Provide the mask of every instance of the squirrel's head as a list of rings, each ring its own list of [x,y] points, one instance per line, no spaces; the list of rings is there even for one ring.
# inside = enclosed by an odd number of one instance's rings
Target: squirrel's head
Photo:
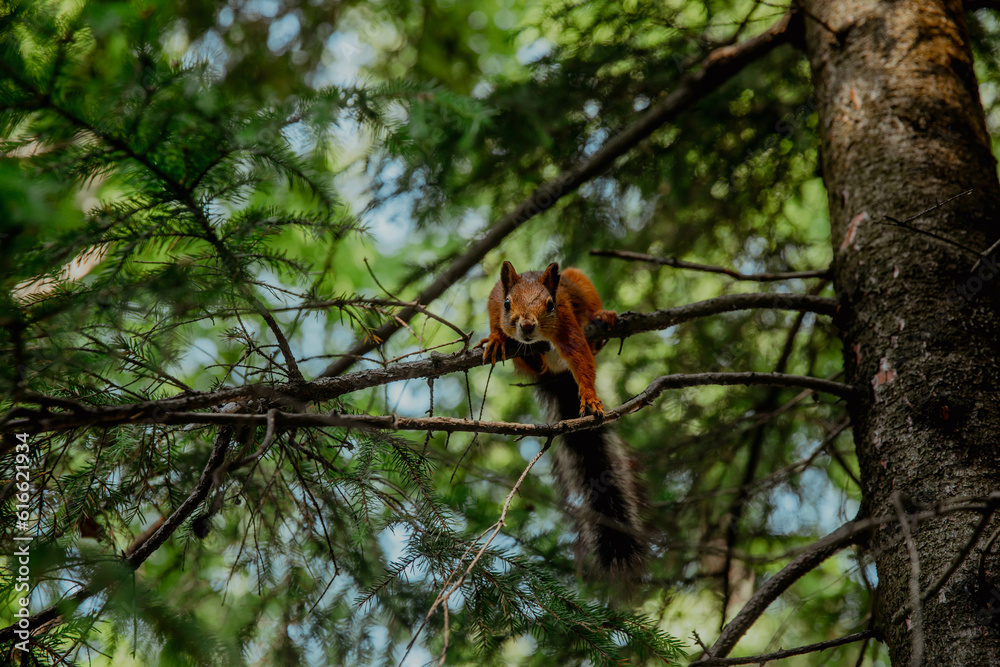
[[[501,270],[501,282],[504,298],[501,315],[502,327],[506,334],[520,342],[529,344],[548,338],[544,333],[553,331],[557,319],[555,298],[559,282],[559,268],[557,263],[551,263],[540,276],[536,271],[519,275],[510,262],[504,261]]]

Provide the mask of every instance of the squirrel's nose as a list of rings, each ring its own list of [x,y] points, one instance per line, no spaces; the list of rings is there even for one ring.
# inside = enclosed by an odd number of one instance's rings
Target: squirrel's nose
[[[522,321],[520,326],[523,333],[528,334],[532,333],[536,327],[536,322],[532,321]]]

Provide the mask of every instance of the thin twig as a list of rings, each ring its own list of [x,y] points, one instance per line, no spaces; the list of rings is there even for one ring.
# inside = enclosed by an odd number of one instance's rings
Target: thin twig
[[[287,339],[273,316],[256,296],[251,293],[249,286],[245,290],[249,299],[251,299],[257,313],[262,317],[276,339],[279,349],[286,363],[289,374],[293,381],[303,381],[304,379],[292,353]]]
[[[731,594],[730,585],[730,573],[732,566],[732,553],[739,536],[739,527],[744,509],[750,497],[749,487],[753,480],[760,461],[766,430],[766,423],[759,426],[754,432],[748,451],[747,460],[740,486],[730,503],[724,516],[727,517],[724,527],[725,548],[724,561],[721,573],[722,596],[720,618],[720,632],[725,623]],[[805,312],[800,312],[786,334],[784,345],[774,368],[776,373],[784,373],[794,348],[795,339],[804,322]],[[754,409],[754,413],[771,412],[777,407],[780,389],[772,386]],[[811,291],[815,293],[823,289],[828,281],[824,279],[815,285]]]
[[[977,571],[977,577],[978,591],[980,595],[985,593],[987,584],[986,581],[987,574],[986,565],[986,559],[991,553],[994,544],[1000,535],[1000,526],[998,526],[987,540],[980,555]],[[996,600],[994,595],[994,599],[988,605],[992,607],[992,610],[996,611]],[[993,592],[997,591],[994,586]]]
[[[961,249],[974,255],[979,259],[983,256],[980,252],[961,243],[927,230],[912,226],[910,223],[927,214],[961,197],[971,194],[974,189],[969,189],[934,205],[902,221],[900,221],[886,214],[881,224],[892,224],[934,239]]]
[[[872,637],[866,637],[863,641],[859,652],[855,667],[862,667],[864,661],[865,653]]]
[[[829,449],[829,445],[845,430],[851,425],[850,418],[844,418],[814,449],[808,456],[778,469],[771,473],[754,481],[745,487],[750,491],[756,493],[771,489],[791,475],[807,469],[820,454]],[[677,500],[650,503],[654,507],[677,507],[698,502],[703,500],[738,494],[744,485],[734,487],[720,488],[700,493],[694,493]],[[714,547],[720,555],[724,553],[724,549],[720,547]],[[744,554],[737,556],[741,560],[747,560],[748,556]]]
[[[409,357],[430,352],[444,347],[448,347],[457,343],[462,342],[467,346],[468,338],[471,334],[471,331],[469,334],[460,338],[433,346],[412,351],[398,356],[392,359],[387,360],[383,363],[386,365],[391,365]]]
[[[913,537],[911,527],[902,503],[901,495],[897,490],[892,497],[892,501],[897,514],[909,556],[910,566],[909,588],[911,603],[911,614],[910,625],[912,632],[910,663],[911,667],[920,667],[923,663],[924,642],[923,621],[923,613],[920,596],[920,570],[919,555]]]
[[[767,662],[803,654],[821,651],[856,642],[866,640],[874,636],[874,630],[868,629],[847,636],[790,649],[782,650],[767,654],[734,658],[711,658],[700,660],[697,664],[706,667],[720,667],[734,665],[763,664]]]
[[[906,225],[935,210],[942,207],[955,200],[973,193],[974,189],[970,188],[932,206],[927,208],[912,216],[898,223],[901,224]]]
[[[674,257],[658,257],[636,252],[604,249],[606,250],[590,250],[591,255],[638,261],[682,269],[726,275],[740,281],[749,281],[766,282],[796,279],[819,278],[829,278],[832,271],[828,268],[824,269],[792,272],[760,273],[748,274],[724,267],[697,263],[681,260]]]
[[[442,602],[442,611],[444,620],[443,647],[438,663],[438,667],[444,667],[449,644],[450,633],[449,610],[447,601]]]
[[[977,257],[981,256],[979,252],[972,248],[952,239],[940,235],[933,232],[902,223],[889,216],[885,216],[881,224],[892,224],[922,235],[935,239],[944,243],[961,249]]]
[[[447,603],[448,599],[458,590],[480,560],[489,546],[506,524],[505,519],[514,497],[528,473],[535,464],[549,448],[553,438],[549,437],[539,451],[531,460],[523,471],[506,498],[499,518],[493,526],[493,531],[472,560],[461,577],[449,588],[447,583],[439,594],[411,639],[401,660],[400,665],[404,662],[419,635],[439,606]]]
[[[238,461],[232,462],[226,466],[227,470],[232,470],[240,468],[250,464],[260,459],[270,446],[275,434],[277,417],[280,412],[275,408],[271,408],[266,415],[266,419],[267,429],[263,440],[257,450],[250,455]]]
[[[989,248],[982,253],[979,259],[976,263],[971,269],[970,273],[974,274],[977,270],[984,260],[988,259],[990,255],[1000,247],[1000,239],[996,240]]]
[[[774,576],[765,582],[723,630],[719,637],[704,657],[692,663],[689,667],[704,667],[710,659],[726,657],[739,640],[773,602],[796,581],[834,554],[857,541],[859,537],[880,526],[897,522],[900,518],[895,514],[854,520],[844,524],[834,531],[810,545]],[[1000,491],[994,491],[989,496],[976,498],[953,498],[941,502],[930,508],[908,515],[908,520],[914,525],[930,519],[962,511],[981,512],[993,512],[1000,507]]]
[[[835,29],[825,21],[807,9],[800,0],[793,0],[792,3],[796,10],[802,12],[804,16],[812,20],[826,30],[836,41],[839,45],[843,42],[842,32]],[[772,4],[765,2],[763,4],[772,7],[780,7],[780,5]]]
[[[922,602],[929,599],[938,592],[969,556],[983,534],[993,516],[994,512],[986,512],[975,527],[972,534],[946,570],[925,590],[921,594],[920,598]],[[900,618],[893,617],[893,622],[898,622],[907,609],[902,607],[897,613]]]

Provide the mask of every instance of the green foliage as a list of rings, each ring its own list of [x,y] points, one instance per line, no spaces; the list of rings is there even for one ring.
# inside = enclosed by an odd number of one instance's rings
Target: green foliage
[[[783,10],[743,0],[602,3],[424,2],[0,0],[0,267],[0,424],[31,409],[52,417],[254,384],[265,388],[297,380],[290,356],[306,381],[389,318],[497,219],[544,182],[577,165],[683,77],[713,48],[765,29]],[[649,487],[649,522],[656,536],[648,579],[629,594],[576,577],[569,517],[554,490],[548,452],[521,482],[498,537],[483,549],[509,492],[542,443],[484,434],[407,434],[335,427],[269,428],[150,419],[150,423],[102,424],[32,436],[33,612],[60,602],[64,622],[32,637],[37,664],[399,664],[412,640],[409,661],[462,665],[663,664],[697,651],[688,639],[696,628],[706,641],[748,591],[787,562],[787,554],[852,517],[861,498],[849,430],[827,439],[847,414],[844,404],[791,390],[702,387],[668,393],[615,427],[636,451]],[[526,271],[554,261],[586,269],[609,309],[647,312],[738,291],[833,293],[816,279],[749,284],[718,275],[587,255],[590,249],[610,247],[759,272],[825,268],[832,258],[807,62],[786,45],[744,70],[597,178],[515,233],[429,309],[477,339],[488,330],[485,302],[504,258]],[[606,405],[617,405],[665,373],[756,370],[826,377],[839,373],[843,355],[833,324],[814,316],[762,311],[729,313],[610,343],[599,358],[598,389]],[[330,400],[248,398],[190,408],[212,416],[288,412],[438,416],[540,422],[546,417],[508,365],[358,391]],[[861,628],[870,598],[865,559],[843,555],[802,578],[744,643],[747,651],[824,639]],[[226,447],[228,467],[194,511],[136,571],[121,557],[188,500],[218,442]],[[459,350],[454,329],[420,316],[368,359],[367,368],[436,346]],[[971,19],[986,103],[995,107],[997,22],[981,12]],[[6,545],[16,532],[13,447],[6,431],[0,455],[0,525]],[[15,609],[13,562],[6,551],[0,589],[4,609]],[[428,612],[468,569],[462,586],[427,619]],[[830,662],[855,661],[857,648],[842,647]],[[72,601],[77,586],[93,595]]]

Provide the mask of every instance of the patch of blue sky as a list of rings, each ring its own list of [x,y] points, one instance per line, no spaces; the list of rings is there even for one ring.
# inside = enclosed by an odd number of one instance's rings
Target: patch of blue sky
[[[357,33],[353,31],[336,31],[327,38],[321,62],[323,66],[314,79],[312,84],[317,88],[323,88],[329,86],[342,86],[347,87],[355,85],[361,76],[362,69],[373,62],[377,54],[374,47],[361,41]]]
[[[298,332],[294,339],[296,341],[308,341],[309,345],[308,355],[317,355],[316,344],[319,340],[329,343],[331,324],[323,311],[312,311],[309,316],[300,319],[298,325]],[[305,376],[309,378],[318,376],[330,362],[330,358],[322,358],[305,359],[299,363],[300,369]],[[353,339],[353,335],[343,338],[340,347],[331,347],[331,349],[345,349]],[[301,352],[293,349],[293,353],[300,359]],[[291,339],[288,344],[292,346]]]
[[[516,52],[516,59],[522,64],[529,64],[537,61],[545,57],[551,53],[553,46],[552,42],[545,38],[540,38],[518,48]]]
[[[276,16],[280,8],[280,3],[276,0],[249,0],[243,5],[241,12],[248,17],[252,18],[259,17],[272,18]]]
[[[394,562],[402,559],[408,544],[412,537],[412,531],[407,525],[401,524],[396,524],[385,529],[379,534],[378,539],[379,544],[383,552],[385,562]]]
[[[184,66],[192,67],[201,64],[207,65],[210,76],[219,77],[225,71],[228,60],[228,55],[222,38],[215,29],[210,29],[201,37],[189,46],[182,59]]]
[[[389,404],[393,413],[403,416],[414,417],[424,417],[429,403],[429,387],[422,381],[408,381],[393,383],[385,386]]]
[[[205,390],[210,388],[213,378],[210,374],[199,372],[204,368],[217,362],[219,358],[219,347],[215,339],[207,337],[201,337],[191,341],[186,353],[179,362],[180,376],[188,379],[195,389]]]
[[[287,49],[298,36],[301,28],[301,24],[298,16],[295,12],[290,12],[270,24],[267,42],[268,48],[275,53],[279,53]]]
[[[857,502],[848,498],[831,484],[824,472],[814,469],[806,469],[801,475],[801,482],[795,491],[786,485],[779,486],[770,493],[770,502],[774,508],[768,521],[768,529],[776,534],[788,535],[812,532],[826,535],[854,516],[858,508]]]
[[[282,135],[291,150],[299,156],[306,156],[315,148],[315,144],[312,133],[304,122],[298,122],[287,126],[282,131]]]
[[[378,252],[389,255],[394,254],[405,245],[413,243],[414,223],[411,214],[417,193],[404,193],[390,199],[366,216],[365,223],[374,240]]]

